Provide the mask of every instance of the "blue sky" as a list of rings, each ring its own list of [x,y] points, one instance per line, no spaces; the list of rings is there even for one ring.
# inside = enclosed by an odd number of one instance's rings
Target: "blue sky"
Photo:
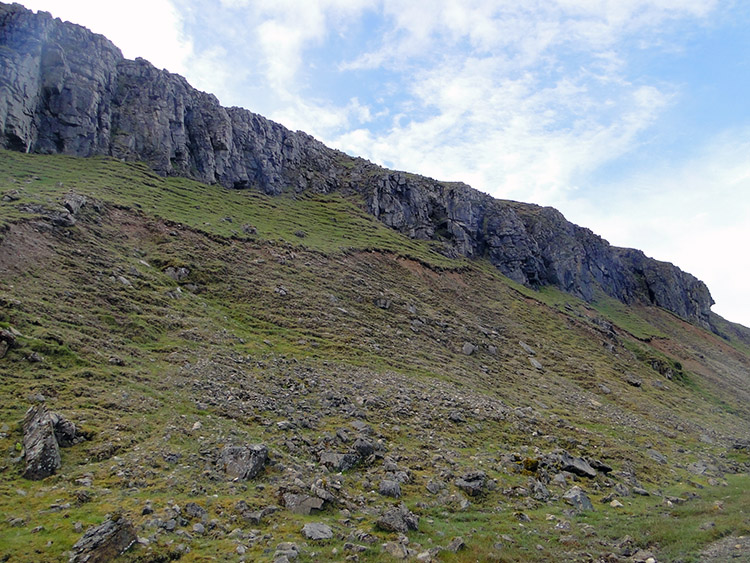
[[[445,180],[460,180],[497,197],[555,206],[574,222],[587,227],[617,245],[638,248],[657,259],[673,262],[706,282],[717,302],[715,312],[750,327],[750,302],[746,290],[750,276],[750,105],[750,1],[737,0],[155,0],[114,3],[86,0],[26,0],[25,5],[86,26],[111,38],[130,59],[140,55],[158,66],[185,76],[194,86],[216,94],[224,105],[238,105],[313,135],[329,145],[380,164]]]

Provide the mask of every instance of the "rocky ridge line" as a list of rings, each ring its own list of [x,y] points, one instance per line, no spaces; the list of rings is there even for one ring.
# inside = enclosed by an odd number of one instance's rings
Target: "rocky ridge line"
[[[554,285],[590,302],[599,290],[623,302],[654,304],[707,328],[712,299],[705,284],[671,264],[647,258],[641,251],[613,247],[589,230],[570,223],[555,209],[495,199],[461,183],[448,183],[388,170],[329,148],[303,132],[294,132],[246,109],[222,107],[215,96],[193,89],[183,77],[156,68],[143,59],[129,60],[109,40],[82,27],[55,19],[45,12],[34,13],[17,4],[0,4],[0,147],[20,151],[84,156],[105,155],[129,161],[146,161],[158,174],[184,176],[230,188],[255,188],[274,195],[286,190],[324,192],[353,190],[364,197],[367,210],[387,225],[414,238],[440,240],[445,254],[489,259],[503,274],[520,283],[531,286]]]

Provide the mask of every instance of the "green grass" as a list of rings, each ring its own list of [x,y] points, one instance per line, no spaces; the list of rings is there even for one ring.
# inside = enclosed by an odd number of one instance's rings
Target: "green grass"
[[[107,157],[84,159],[60,155],[41,156],[1,150],[0,171],[0,190],[17,189],[21,198],[14,202],[0,202],[3,222],[30,217],[23,207],[35,204],[58,208],[63,194],[73,192],[93,198],[99,201],[134,209],[146,215],[166,219],[177,226],[184,225],[216,236],[248,238],[302,247],[321,252],[338,254],[349,251],[373,250],[386,251],[416,259],[436,267],[459,268],[464,261],[446,258],[432,249],[429,242],[406,239],[361,210],[361,202],[355,198],[332,194],[266,196],[254,190],[229,190],[217,185],[207,185],[183,178],[162,178],[140,163],[123,163]]]
[[[701,499],[666,509],[658,496],[630,498],[620,513],[598,502],[622,472],[630,472],[649,489],[678,495],[694,489],[687,480],[708,483],[684,469],[692,461],[709,461],[742,472],[750,460],[743,450],[726,451],[724,438],[739,436],[747,421],[737,386],[727,389],[715,381],[748,363],[739,348],[707,352],[716,337],[659,312],[632,309],[602,299],[592,306],[550,287],[537,291],[514,284],[485,261],[447,260],[424,241],[413,241],[377,223],[363,212],[358,201],[335,195],[271,197],[155,175],[143,166],[108,160],[1,153],[0,194],[19,189],[20,201],[0,203],[0,224],[5,225],[0,286],[0,326],[20,331],[17,345],[0,363],[0,513],[0,555],[23,561],[60,560],[78,537],[72,523],[93,524],[115,510],[129,514],[145,537],[156,533],[140,510],[148,498],[163,518],[169,503],[199,502],[220,523],[219,531],[189,540],[163,532],[146,548],[137,548],[122,561],[172,557],[181,543],[191,546],[185,562],[236,558],[234,528],[247,529],[233,507],[240,499],[257,508],[279,503],[279,488],[298,476],[307,487],[316,479],[341,479],[344,503],[307,518],[280,510],[258,526],[260,540],[248,543],[248,561],[269,559],[279,541],[303,542],[299,530],[306,521],[327,521],[342,536],[304,549],[300,561],[345,558],[344,546],[357,531],[374,536],[360,561],[384,561],[379,545],[397,536],[375,530],[376,513],[394,502],[371,492],[385,473],[382,458],[335,477],[318,464],[319,449],[347,450],[336,434],[357,419],[373,427],[386,455],[411,472],[413,481],[402,486],[404,502],[421,517],[420,531],[409,534],[410,545],[420,552],[462,535],[468,546],[457,554],[442,553],[440,561],[564,561],[611,552],[610,542],[626,534],[660,545],[659,560],[692,556],[713,537],[746,531],[746,474],[726,476],[730,486],[699,489]],[[583,483],[598,506],[595,514],[570,518],[559,499],[543,504],[512,493],[534,474],[500,460],[509,452],[533,460],[560,448],[612,463],[616,476]],[[44,394],[50,406],[76,422],[88,441],[63,451],[63,470],[41,483],[21,480],[20,422],[35,393]],[[256,481],[230,482],[217,472],[212,456],[226,443],[268,443],[274,461]],[[102,204],[98,211],[90,202],[73,228],[49,228],[43,216],[72,190]],[[454,477],[481,466],[497,483],[497,487],[461,510]],[[681,537],[658,520],[698,525],[714,517],[715,530],[696,534],[681,552]],[[649,366],[654,358],[685,374],[685,381],[668,381]],[[92,474],[91,501],[78,503],[79,477]],[[669,458],[670,466],[657,466],[644,452],[655,447]],[[424,492],[428,479],[444,483],[446,499]],[[534,369],[519,340],[531,346],[545,369]],[[179,283],[164,272],[170,266],[190,269]],[[626,384],[623,374],[631,372],[645,382],[638,390]],[[617,326],[616,339],[602,330],[601,318]],[[300,422],[293,430],[279,431],[277,421]],[[720,438],[712,445],[701,440],[707,428]],[[714,516],[711,506],[724,495],[724,511]],[[570,533],[554,529],[560,519],[572,522]],[[478,346],[472,355],[462,353],[464,341]],[[450,421],[453,410],[461,410],[465,423]],[[26,359],[34,350],[45,359],[37,364]],[[48,513],[50,505],[68,503],[70,508]],[[381,296],[392,302],[387,310],[377,306]],[[27,519],[22,526],[9,525],[14,516]],[[517,511],[532,521],[519,522]]]

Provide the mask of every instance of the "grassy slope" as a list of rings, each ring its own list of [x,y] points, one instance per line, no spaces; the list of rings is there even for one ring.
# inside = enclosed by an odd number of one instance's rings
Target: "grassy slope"
[[[374,531],[372,511],[390,503],[370,491],[384,474],[379,464],[342,475],[354,519],[349,521],[332,508],[312,518],[281,512],[259,525],[258,539],[230,537],[229,530],[246,527],[232,509],[238,499],[259,507],[278,502],[276,491],[294,469],[304,482],[326,474],[305,442],[327,444],[330,436],[353,419],[334,403],[357,406],[400,466],[411,468],[413,483],[404,486],[404,501],[423,517],[419,532],[410,536],[425,549],[463,533],[469,548],[444,560],[472,560],[493,554],[506,560],[546,560],[614,551],[613,541],[629,533],[643,547],[658,544],[662,557],[689,559],[703,543],[727,533],[748,531],[746,474],[730,475],[722,488],[722,474],[747,461],[746,450],[727,450],[733,441],[748,438],[748,356],[739,337],[724,341],[655,308],[636,310],[602,299],[590,306],[551,288],[537,294],[510,282],[485,263],[447,260],[426,242],[408,240],[387,229],[341,197],[272,198],[156,176],[143,167],[107,160],[1,153],[0,194],[16,189],[21,199],[0,204],[0,326],[11,326],[24,336],[0,363],[0,413],[2,461],[0,552],[22,560],[57,559],[80,536],[72,532],[72,522],[93,523],[117,509],[132,515],[145,538],[155,533],[139,510],[148,498],[163,518],[170,503],[200,502],[220,524],[213,533],[191,539],[162,533],[134,554],[174,552],[179,543],[191,546],[183,561],[226,557],[242,541],[252,557],[269,557],[279,540],[301,541],[298,530],[306,520],[327,520],[340,535],[326,545],[306,549],[302,560],[329,559],[357,527],[379,540],[360,559],[381,560],[379,543],[394,538]],[[602,504],[594,515],[570,518],[561,502],[540,503],[512,492],[530,478],[502,460],[506,453],[532,458],[560,447],[604,460],[615,468],[615,481],[631,476],[646,487],[678,496],[697,492],[702,500],[667,508],[659,496],[628,498],[621,513]],[[76,422],[92,439],[63,453],[62,472],[38,484],[20,480],[19,423],[34,393],[43,393],[51,406]],[[267,442],[277,463],[258,480],[261,485],[226,482],[216,475],[211,456],[226,442]],[[481,466],[499,487],[463,510],[452,496],[438,501],[423,491],[428,479],[442,480],[455,497],[452,476]],[[70,190],[92,198],[73,228],[51,227],[44,217]],[[612,479],[583,484],[595,500],[611,492]],[[533,369],[519,339],[534,347],[545,371]],[[190,275],[179,284],[163,272],[168,266],[189,268]],[[309,418],[290,434],[276,430],[276,421]],[[686,467],[697,460],[716,467],[707,475],[693,476]],[[666,516],[681,520],[682,535],[656,524]],[[651,447],[668,457],[668,466],[659,465],[644,453]],[[656,360],[671,368],[671,381],[652,367]],[[468,423],[451,424],[448,414],[461,410]],[[562,534],[553,527],[560,520],[573,521],[571,530]],[[465,341],[479,346],[471,357],[461,353]],[[532,522],[519,527],[515,511],[527,513]],[[34,350],[45,358],[40,364],[24,359]],[[644,382],[638,389],[625,382],[629,374]],[[82,503],[76,492],[89,489],[91,500]],[[76,482],[88,474],[94,479],[91,488]],[[722,499],[725,510],[716,512],[712,501]],[[379,298],[391,302],[387,310],[376,305]],[[709,518],[716,527],[699,530]]]

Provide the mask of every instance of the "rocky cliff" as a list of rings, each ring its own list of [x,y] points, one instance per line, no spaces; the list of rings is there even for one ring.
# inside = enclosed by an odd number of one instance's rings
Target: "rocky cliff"
[[[463,184],[438,182],[427,178],[390,171],[330,149],[303,132],[293,132],[246,109],[222,107],[214,96],[193,89],[182,77],[154,67],[145,60],[129,60],[106,38],[42,12],[35,14],[21,6],[0,4],[0,146],[18,151],[71,154],[80,156],[107,155],[120,159],[146,161],[158,174],[186,176],[232,188],[255,188],[274,195],[286,190],[355,191],[363,196],[367,209],[384,223],[412,237],[441,241],[446,254],[489,259],[501,272],[516,281],[533,287],[550,284],[590,301],[598,290],[627,303],[647,303],[660,306],[709,328],[710,293],[703,283],[672,265],[647,258],[640,251],[614,248],[590,231],[570,223],[554,209],[494,199]]]

